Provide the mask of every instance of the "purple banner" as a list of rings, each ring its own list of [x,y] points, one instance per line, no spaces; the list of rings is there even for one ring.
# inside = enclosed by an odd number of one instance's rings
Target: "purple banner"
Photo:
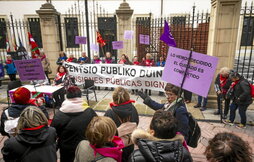
[[[91,50],[96,51],[98,52],[99,50],[99,45],[95,44],[91,44],[91,48],[90,46]]]
[[[147,35],[140,34],[139,37],[139,43],[142,44],[149,45],[150,43],[150,37],[151,36]]]
[[[192,52],[192,56],[185,80],[183,85],[183,89],[187,90],[204,97],[207,97],[210,87],[211,83],[213,79],[216,68],[218,62],[218,58],[195,52]],[[175,85],[180,87],[183,79],[184,73],[186,69],[188,61],[188,59],[190,55],[190,51],[177,48],[173,47],[170,47],[169,49],[165,67],[163,72],[162,79],[167,82]]]
[[[124,33],[124,39],[129,40],[131,40],[133,38],[134,32],[135,31],[130,30],[126,30]]]
[[[75,44],[86,44],[86,37],[78,36],[76,36],[75,39]]]
[[[25,81],[40,80],[44,80],[45,78],[45,74],[42,66],[41,61],[40,59],[31,59],[29,60],[15,60],[14,63],[16,67],[21,81]]]
[[[123,47],[123,41],[112,41],[112,45],[113,49],[122,49]]]

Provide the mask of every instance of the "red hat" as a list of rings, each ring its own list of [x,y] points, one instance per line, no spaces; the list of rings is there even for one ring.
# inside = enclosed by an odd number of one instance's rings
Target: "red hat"
[[[15,91],[13,94],[13,97],[16,104],[28,104],[29,101],[31,97],[31,93],[27,88],[21,87],[16,90]]]

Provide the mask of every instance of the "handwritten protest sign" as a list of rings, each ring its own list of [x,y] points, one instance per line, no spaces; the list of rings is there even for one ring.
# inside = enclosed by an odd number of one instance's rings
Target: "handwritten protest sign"
[[[17,69],[21,81],[25,81],[40,80],[44,80],[45,78],[45,74],[42,66],[41,61],[40,59],[31,59],[29,60],[15,60],[14,63]]]
[[[86,37],[78,36],[76,36],[75,39],[75,44],[86,44]]]
[[[139,42],[140,44],[144,44],[149,45],[150,43],[150,39],[149,35],[145,35],[141,34],[139,36]]]
[[[90,46],[91,50],[96,51],[98,52],[99,50],[99,46],[96,44],[91,44],[91,48]]]
[[[124,39],[129,40],[131,40],[133,37],[134,33],[135,32],[131,30],[127,30],[125,31],[124,32]]]
[[[113,49],[122,49],[123,47],[123,41],[112,41],[112,45]]]
[[[204,97],[207,97],[208,93],[216,68],[218,62],[218,58],[199,53],[195,52],[192,52],[192,58],[191,58],[186,77],[183,85],[183,89],[190,91]],[[188,61],[188,59],[190,55],[190,51],[177,48],[173,47],[170,47],[167,58],[165,68],[163,72],[162,78],[163,80],[180,87],[183,79],[184,73],[186,69]]]

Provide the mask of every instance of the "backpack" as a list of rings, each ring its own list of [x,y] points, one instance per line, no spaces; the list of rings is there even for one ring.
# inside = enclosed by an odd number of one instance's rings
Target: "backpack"
[[[189,122],[188,124],[189,126],[188,141],[186,141],[188,146],[195,148],[197,147],[199,140],[199,139],[201,136],[201,130],[198,124],[196,119],[192,116],[192,114],[188,112],[188,118]],[[183,101],[179,101],[181,102],[178,102],[174,105],[171,107],[169,111],[173,112],[174,116],[176,115],[175,111],[177,107],[179,107],[183,105],[184,104]]]
[[[114,112],[114,113],[117,117],[121,124],[117,129],[118,135],[123,141],[124,145],[124,147],[125,147],[129,146],[133,144],[133,141],[131,139],[131,135],[133,131],[137,128],[137,124],[134,122],[129,122],[131,121],[125,122],[123,122],[119,116]]]

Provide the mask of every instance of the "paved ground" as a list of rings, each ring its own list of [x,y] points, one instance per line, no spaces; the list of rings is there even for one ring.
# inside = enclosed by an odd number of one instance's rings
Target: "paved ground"
[[[194,95],[193,103],[188,104],[188,109],[197,119],[201,119],[199,122],[200,128],[201,126],[202,134],[201,139],[197,148],[190,148],[190,151],[193,157],[194,161],[206,161],[203,153],[208,143],[209,139],[211,139],[216,133],[221,132],[234,132],[248,142],[253,149],[253,155],[254,153],[254,126],[249,126],[245,129],[238,129],[233,126],[224,125],[218,122],[208,122],[211,121],[219,121],[219,116],[213,115],[214,109],[208,109],[204,112],[199,111],[199,109],[193,108],[194,102],[195,104],[198,98]],[[93,94],[91,94],[90,103],[91,107],[92,107],[97,111],[99,115],[103,115],[103,111],[108,108],[108,103],[111,102],[112,91],[99,90],[101,91],[96,91],[98,100],[98,102],[93,101],[95,100]],[[139,127],[144,129],[148,128],[151,118],[152,117],[148,115],[153,113],[153,111],[142,103],[142,99],[135,95],[131,95],[131,99],[133,99],[137,101],[135,104],[140,114],[147,114],[145,115],[140,115],[140,122]],[[1,114],[2,109],[8,105],[1,103],[6,102],[6,87],[4,84],[0,90],[0,112]],[[158,92],[152,92],[152,98],[159,102],[165,102],[165,97],[158,96]],[[248,121],[254,121],[254,111],[249,109],[248,113]],[[0,148],[2,147],[4,142],[6,138],[1,136],[0,137]],[[53,110],[49,109],[50,116],[53,117]],[[240,121],[238,115],[236,121]],[[2,159],[2,155],[0,153],[0,159]]]

